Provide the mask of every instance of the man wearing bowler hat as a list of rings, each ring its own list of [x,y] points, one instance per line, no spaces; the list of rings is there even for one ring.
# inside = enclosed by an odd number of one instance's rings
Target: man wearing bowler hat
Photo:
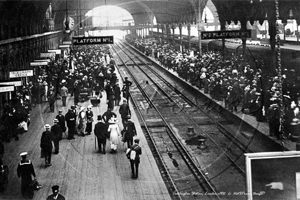
[[[58,185],[54,185],[53,187],[52,185],[52,190],[53,194],[47,197],[47,200],[65,200],[65,197],[60,194],[59,193],[59,187]]]

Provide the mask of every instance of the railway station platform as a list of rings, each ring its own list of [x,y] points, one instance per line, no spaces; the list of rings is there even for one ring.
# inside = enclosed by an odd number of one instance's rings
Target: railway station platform
[[[93,200],[97,199],[110,200],[139,200],[143,199],[164,200],[170,200],[171,198],[166,187],[151,151],[148,146],[131,103],[129,103],[132,114],[132,121],[135,123],[142,150],[141,160],[138,179],[132,179],[131,174],[130,163],[125,154],[127,146],[120,141],[116,154],[110,154],[110,143],[107,139],[106,150],[107,154],[98,153],[96,147],[94,134],[83,137],[75,136],[75,140],[67,140],[66,133],[60,143],[60,151],[58,155],[52,154],[52,166],[45,168],[44,163],[44,158],[40,158],[41,151],[40,146],[41,133],[45,130],[43,125],[48,124],[53,125],[53,120],[58,113],[59,108],[63,110],[64,115],[73,103],[73,97],[67,97],[67,106],[62,108],[62,101],[58,99],[55,103],[55,113],[50,112],[48,103],[38,104],[31,112],[31,123],[27,132],[19,136],[20,140],[8,143],[4,143],[5,149],[5,153],[3,159],[4,164],[9,166],[9,181],[7,190],[0,194],[0,199],[4,200],[9,199],[17,200],[22,199],[21,192],[21,181],[17,176],[16,170],[20,159],[19,153],[26,151],[28,152],[28,157],[32,162],[35,168],[37,179],[42,186],[40,190],[36,191],[33,199],[38,200],[46,199],[48,195],[52,194],[51,187],[56,184],[60,186],[60,192],[66,199],[83,200]],[[100,105],[92,108],[94,116],[93,129],[97,119],[97,115],[102,114],[107,110],[106,97],[105,91],[102,96]],[[91,103],[87,101],[78,105],[86,107]],[[122,122],[118,114],[118,124],[122,131]],[[114,111],[117,115],[119,106],[115,106]]]
[[[238,112],[231,112],[226,108],[225,107],[225,103],[222,101],[217,101],[211,98],[212,97],[208,94],[204,93],[204,90],[197,87],[193,85],[189,82],[185,80],[178,76],[177,72],[173,71],[161,66],[160,62],[152,57],[147,57],[150,59],[164,70],[168,72],[173,75],[173,77],[177,79],[179,82],[183,83],[189,87],[194,89],[192,90],[194,91],[198,91],[203,96],[210,101],[217,105],[231,115],[230,117],[232,117],[248,125],[254,129],[251,130],[256,130],[255,133],[252,131],[247,131],[241,130],[241,134],[242,134],[247,138],[251,138],[254,134],[258,133],[261,134],[264,139],[272,141],[281,146],[283,150],[287,151],[291,151],[296,150],[296,143],[286,139],[282,140],[284,141],[279,140],[272,136],[269,136],[269,126],[268,122],[261,122],[257,121],[255,116],[249,114],[245,114],[241,112],[240,113],[241,107],[240,105],[238,108]],[[300,51],[300,47],[295,47],[295,45],[288,45],[284,47],[290,49],[294,48]]]

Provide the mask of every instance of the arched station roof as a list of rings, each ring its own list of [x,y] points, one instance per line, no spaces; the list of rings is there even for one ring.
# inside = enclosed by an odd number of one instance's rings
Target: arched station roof
[[[157,23],[174,23],[194,21],[192,20],[195,19],[195,14],[198,4],[198,0],[140,0],[136,1],[128,0],[86,0],[81,2],[86,5],[81,5],[86,8],[85,13],[90,9],[100,6],[111,5],[118,6],[126,10],[132,15],[136,25],[150,23],[155,15]],[[78,5],[78,0],[68,1],[76,7],[77,3]],[[56,6],[60,4],[65,1],[53,0]],[[202,1],[206,3],[207,0]]]
[[[155,15],[158,24],[175,23],[195,23],[197,18],[197,11],[200,1],[202,10],[207,2],[207,0],[121,0],[67,0],[69,13],[74,13],[78,10],[80,5],[82,15],[83,15],[93,8],[105,5],[113,5],[118,6],[126,10],[132,15],[136,25],[150,23]],[[53,12],[55,16],[55,24],[61,24],[65,16],[66,2],[65,0],[24,0],[14,1],[8,0],[6,1],[0,1],[0,23],[3,26],[12,26],[12,24],[20,29],[23,27],[29,26],[33,28],[39,26],[43,23],[45,13],[50,3],[52,4]],[[212,1],[216,8],[220,21],[234,22],[241,21],[250,21],[251,23],[258,19],[261,23],[264,19],[275,20],[275,0],[212,0]],[[300,2],[295,0],[278,0],[280,16],[283,21],[284,22],[291,17],[297,20],[298,24],[300,24]],[[293,16],[290,16],[291,10],[292,10]]]

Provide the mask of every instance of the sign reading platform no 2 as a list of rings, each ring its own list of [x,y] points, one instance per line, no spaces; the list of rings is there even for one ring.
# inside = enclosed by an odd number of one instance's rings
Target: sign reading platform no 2
[[[235,31],[215,31],[201,32],[201,39],[214,39],[231,38],[250,38],[251,36],[251,30],[242,31],[238,30],[233,30]]]
[[[99,44],[112,44],[114,43],[113,38],[113,36],[99,36],[97,37],[73,37],[72,42],[73,40],[73,45],[82,45]]]

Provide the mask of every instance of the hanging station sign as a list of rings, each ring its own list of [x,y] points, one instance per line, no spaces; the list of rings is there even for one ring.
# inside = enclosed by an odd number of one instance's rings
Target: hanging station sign
[[[53,52],[57,54],[61,54],[61,49],[52,49],[47,51],[50,53],[52,53]]]
[[[33,76],[33,70],[25,70],[21,71],[13,71],[9,72],[9,78],[13,78],[26,77]]]
[[[22,81],[8,81],[6,82],[0,82],[0,87],[3,85],[8,86],[6,85],[11,86],[22,86]]]
[[[34,60],[34,62],[50,62],[52,60],[48,59],[43,59],[39,60]]]
[[[71,45],[72,43],[72,41],[63,41],[63,45]]]
[[[59,48],[63,49],[64,48],[69,48],[71,46],[68,44],[62,44],[64,45],[59,45]]]
[[[4,87],[0,86],[0,93],[7,92],[15,91],[14,90],[14,86],[12,85],[10,86],[2,86]]]
[[[48,65],[48,62],[32,62],[31,61],[30,66],[43,66]]]
[[[73,45],[83,45],[100,44],[112,44],[114,43],[114,39],[113,36],[98,36],[96,37],[73,37],[72,42],[73,40]]]
[[[201,39],[215,39],[232,38],[251,38],[251,30],[247,30],[243,31],[239,30],[234,30],[232,31],[209,31],[201,32]]]
[[[40,53],[40,58],[55,58],[56,53],[54,52],[50,52],[46,53]]]

